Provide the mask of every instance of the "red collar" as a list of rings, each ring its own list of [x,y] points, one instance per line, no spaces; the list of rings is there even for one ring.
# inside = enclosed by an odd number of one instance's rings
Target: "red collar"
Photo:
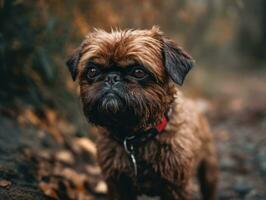
[[[161,122],[155,127],[158,133],[161,133],[165,128],[168,122],[168,120],[166,116],[164,116]]]
[[[157,135],[162,133],[165,129],[169,120],[169,119],[168,115],[164,115],[164,116],[159,124],[155,127],[148,130],[144,131],[141,133],[137,135],[135,135],[127,136],[126,138],[122,139],[118,138],[113,135],[111,135],[113,138],[114,139],[120,143],[124,144],[126,140],[127,145],[128,144],[130,144],[130,146],[137,146],[148,141],[149,140],[153,138]]]
[[[138,136],[132,136],[126,137],[123,141],[123,145],[125,150],[128,154],[133,165],[134,173],[136,177],[138,174],[138,169],[137,160],[135,156],[136,152],[136,148],[140,145],[155,137],[158,134],[162,133],[164,130],[169,120],[168,121],[168,116],[164,116],[160,123],[154,128],[149,129],[149,130],[144,132]]]
[[[146,142],[151,139],[155,137],[157,135],[163,132],[165,128],[166,127],[169,120],[167,115],[165,115],[162,119],[160,123],[155,127],[141,133],[142,134],[130,136],[126,137],[123,141],[124,144],[125,140],[127,144],[131,143],[131,145],[136,146]]]

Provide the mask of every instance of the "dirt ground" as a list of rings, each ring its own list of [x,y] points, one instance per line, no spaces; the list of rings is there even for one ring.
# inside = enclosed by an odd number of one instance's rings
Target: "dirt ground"
[[[31,107],[23,107],[18,113],[0,106],[0,200],[45,200],[52,199],[77,200],[106,199],[105,195],[107,188],[101,177],[101,172],[95,160],[96,149],[93,140],[97,134],[94,129],[90,129],[90,139],[77,133],[75,125],[69,123],[58,115],[56,111],[48,109],[45,113],[40,112]],[[203,97],[196,94],[192,95],[199,104],[205,110],[210,121],[219,155],[220,167],[219,200],[233,199],[260,200],[266,199],[266,90],[266,79],[260,74],[246,74],[235,80],[235,76],[226,74],[224,78],[216,81],[216,85]],[[207,87],[202,82],[200,87]]]

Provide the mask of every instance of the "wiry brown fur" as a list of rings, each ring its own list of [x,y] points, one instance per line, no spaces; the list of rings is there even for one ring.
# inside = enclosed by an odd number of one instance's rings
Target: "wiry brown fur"
[[[198,174],[204,199],[215,199],[217,175],[217,162],[212,140],[207,121],[197,110],[193,102],[183,97],[169,77],[171,70],[165,68],[164,56],[179,56],[176,61],[186,65],[186,60],[191,58],[178,47],[175,47],[175,51],[168,54],[163,54],[166,39],[156,26],[150,30],[134,30],[105,32],[101,30],[96,30],[89,34],[77,51],[72,57],[70,63],[77,64],[76,72],[79,79],[84,112],[88,119],[95,124],[103,127],[99,129],[98,148],[98,160],[109,189],[109,198],[115,200],[134,200],[140,195],[160,196],[164,200],[191,199],[190,188],[191,179],[198,169]],[[126,68],[135,63],[141,63],[154,76],[155,80],[144,86],[130,82],[123,85],[123,91],[117,92],[124,99],[124,103],[122,107],[115,104],[111,114],[96,103],[101,96],[102,82],[89,83],[84,76],[86,66],[89,60],[102,65],[106,69],[118,66]],[[144,144],[138,146],[136,154],[139,170],[137,178],[133,173],[132,164],[128,155],[122,145],[111,137],[114,132],[125,132],[121,135],[140,134],[140,130],[146,130],[156,125],[162,118],[165,112],[170,109],[172,110],[170,119],[164,131]],[[129,108],[127,112],[122,111],[125,106]],[[168,48],[173,48],[172,40]]]
[[[156,39],[158,36],[158,38],[163,34],[155,27],[149,31],[143,30],[134,30],[120,31],[116,30],[109,33],[102,30],[95,30],[95,32],[89,34],[83,43],[84,46],[80,60],[79,69],[83,68],[86,63],[88,59],[94,59],[98,62],[107,66],[109,66],[110,62],[115,62],[124,66],[135,60],[139,61],[144,64],[152,71],[158,76],[156,77],[162,79],[165,77],[160,77],[165,73],[163,73],[161,48],[162,44],[160,40]]]
[[[191,101],[185,99],[179,92],[172,108],[173,110],[168,124],[164,132],[156,136],[156,138],[138,149],[138,154],[141,155],[140,161],[149,166],[141,169],[139,176],[139,180],[134,176],[131,163],[127,154],[121,145],[109,137],[107,132],[103,130],[98,140],[98,160],[103,172],[104,177],[107,181],[110,188],[109,193],[111,199],[135,199],[137,194],[159,195],[163,200],[182,199],[191,199],[190,189],[189,187],[192,176],[196,173],[199,166],[201,170],[199,176],[203,194],[205,199],[215,199],[215,193],[217,177],[218,176],[216,155],[212,141],[212,137],[209,131],[208,125],[205,119],[197,110]]]

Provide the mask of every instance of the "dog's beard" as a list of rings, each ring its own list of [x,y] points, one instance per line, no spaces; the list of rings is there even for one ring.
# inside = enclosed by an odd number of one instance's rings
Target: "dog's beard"
[[[115,116],[117,114],[121,113],[125,107],[124,108],[124,103],[122,99],[114,92],[106,92],[106,94],[104,94],[102,98],[95,103],[98,105],[96,105],[98,112],[108,114],[106,115],[111,115]]]
[[[95,124],[109,129],[112,133],[121,135],[128,134],[140,129],[144,129],[148,127],[156,125],[162,116],[165,110],[166,104],[165,99],[166,95],[164,90],[161,87],[145,89],[145,90],[137,88],[128,88],[125,86],[118,87],[111,90],[102,89],[101,87],[91,86],[91,88],[87,90],[82,91],[81,95],[83,102],[83,107],[85,115],[89,121]]]

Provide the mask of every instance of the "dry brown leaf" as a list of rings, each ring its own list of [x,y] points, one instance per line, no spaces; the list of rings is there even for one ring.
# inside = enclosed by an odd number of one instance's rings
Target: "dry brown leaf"
[[[76,128],[72,125],[71,125],[65,121],[61,119],[57,121],[55,125],[56,125],[56,127],[62,134],[66,135],[70,135],[72,133],[76,132]]]
[[[96,185],[95,190],[97,193],[106,193],[107,191],[107,186],[105,182],[103,181],[101,181]]]
[[[34,125],[38,125],[40,122],[39,118],[37,116],[33,111],[34,110],[28,109],[27,109],[24,114],[25,117],[30,123]]]
[[[56,187],[55,185],[50,183],[40,182],[39,185],[40,189],[44,192],[44,194],[48,196],[57,199],[55,200],[60,200],[56,192],[57,185]]]
[[[11,181],[6,180],[2,179],[1,181],[0,179],[0,187],[5,188],[6,188],[10,187],[12,183],[11,182]]]
[[[58,130],[58,129],[53,126],[49,126],[51,127],[47,127],[47,130],[52,136],[55,140],[57,142],[60,144],[63,144],[64,142],[63,136],[62,135]]]
[[[80,147],[85,151],[93,155],[94,156],[96,156],[97,151],[96,148],[95,144],[90,139],[86,138],[81,138],[77,139],[73,142]]]
[[[45,112],[46,117],[49,124],[52,124],[56,122],[58,120],[56,120],[57,118],[57,114],[54,110],[50,109],[46,109]]]
[[[58,152],[57,152],[55,156],[57,160],[70,164],[73,164],[74,163],[74,159],[72,153],[70,151],[62,150]]]
[[[77,196],[76,193],[77,193],[75,189],[71,187],[70,182],[66,180],[62,180],[67,192],[68,196],[72,199],[77,199],[76,196]]]
[[[101,170],[99,166],[97,166],[87,165],[86,167],[86,171],[90,174],[97,175],[101,174]]]
[[[60,172],[60,176],[61,175],[67,178],[72,181],[73,181],[73,182],[76,186],[79,191],[83,191],[84,189],[84,183],[87,178],[88,177],[84,174],[79,173],[70,168],[65,168]]]
[[[30,123],[36,126],[39,125],[40,125],[40,121],[38,117],[33,111],[31,108],[28,108],[23,111],[23,112],[19,114],[17,118],[18,122],[21,126],[23,126],[29,123]]]

